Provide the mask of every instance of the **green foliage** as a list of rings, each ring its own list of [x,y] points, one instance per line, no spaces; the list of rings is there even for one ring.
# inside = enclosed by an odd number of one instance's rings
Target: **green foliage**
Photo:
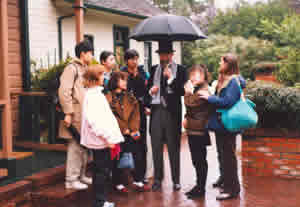
[[[299,37],[300,29],[300,17],[297,13],[292,15],[287,16],[280,22],[276,22],[271,19],[265,19],[261,20],[261,25],[258,29],[263,32],[264,36],[269,36],[277,45],[281,47],[284,46],[288,46],[293,47],[300,48],[300,35]]]
[[[261,81],[256,81],[247,83],[247,88],[246,93],[247,97],[253,101],[256,105],[256,110],[259,116],[259,120],[258,127],[267,128],[278,128],[295,129],[299,129],[300,123],[300,89],[295,88],[285,87],[268,83],[265,83]]]
[[[58,64],[53,66],[48,69],[42,68],[37,69],[35,72],[31,74],[32,88],[36,90],[44,90],[47,88],[48,84],[49,81],[54,79],[57,77],[57,73],[61,74],[66,66],[68,64],[69,64],[72,59],[71,58],[67,58],[67,59],[63,61]]]
[[[252,36],[257,37],[263,39],[273,40],[273,36],[269,34],[264,33],[260,28],[264,26],[262,20],[266,20],[271,21],[277,24],[281,22],[285,17],[287,15],[291,12],[284,0],[273,0],[266,3],[256,3],[255,5],[251,5],[248,3],[242,2],[238,8],[231,9],[225,12],[220,11],[208,28],[209,34],[218,34],[238,36],[242,36],[248,38]]]
[[[44,68],[40,68],[36,70],[32,73],[31,74],[32,89],[37,90],[43,90],[47,89],[49,81],[52,80],[53,80],[62,73],[64,69],[72,60],[72,58],[71,57],[67,57],[64,61],[62,61],[58,64],[54,65],[48,69]],[[93,59],[91,63],[91,65],[99,64],[99,62],[97,60]],[[31,63],[34,64],[34,63],[35,62]]]
[[[282,58],[279,71],[276,74],[277,78],[283,83],[289,86],[291,86],[300,81],[300,35],[299,37],[300,29],[300,15],[291,15],[284,18],[282,22],[278,23],[270,20],[262,20],[262,27],[259,29],[266,35],[271,36],[278,48],[277,55]]]
[[[201,63],[206,65],[211,73],[212,73],[213,79],[217,79],[217,70],[219,66],[220,58],[227,53],[236,53],[239,57],[239,62],[240,70],[243,76],[247,78],[253,79],[253,74],[254,66],[262,62],[273,62],[277,61],[275,55],[276,49],[272,43],[268,41],[255,38],[251,38],[247,39],[240,37],[234,37],[219,35],[214,36],[212,34],[207,40],[198,41],[195,45],[191,44],[186,46],[185,50],[192,49],[192,55],[189,61],[192,64],[199,64]]]

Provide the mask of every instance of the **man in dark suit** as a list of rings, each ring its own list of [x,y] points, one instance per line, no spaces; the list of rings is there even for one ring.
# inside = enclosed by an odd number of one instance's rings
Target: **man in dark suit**
[[[161,189],[161,182],[164,176],[163,167],[163,146],[164,142],[167,144],[170,162],[173,184],[173,188],[176,192],[181,189],[180,180],[180,146],[181,134],[182,112],[181,96],[184,96],[184,84],[186,80],[186,72],[184,67],[175,63],[172,59],[173,57],[174,51],[172,47],[172,42],[165,41],[163,42],[159,42],[159,48],[156,52],[159,54],[160,64],[152,67],[150,73],[150,77],[148,85],[148,100],[147,98],[148,105],[151,109],[150,130],[152,146],[154,166],[154,183],[152,186],[152,191],[157,191]]]

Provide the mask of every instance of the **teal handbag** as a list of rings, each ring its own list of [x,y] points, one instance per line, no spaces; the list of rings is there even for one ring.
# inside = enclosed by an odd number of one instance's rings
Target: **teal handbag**
[[[219,109],[216,111],[221,113],[221,120],[225,128],[226,129],[231,132],[238,132],[247,129],[251,128],[255,128],[256,125],[258,121],[258,116],[254,109],[255,105],[252,101],[244,97],[244,95],[239,82],[237,79],[241,94],[240,100],[236,103],[230,108],[228,109]]]

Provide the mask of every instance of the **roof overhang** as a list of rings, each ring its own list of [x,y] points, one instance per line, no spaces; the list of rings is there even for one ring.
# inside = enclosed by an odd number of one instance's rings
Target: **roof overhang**
[[[96,5],[85,3],[84,2],[84,6],[88,9],[98,10],[99,11],[106,12],[118,15],[134,18],[139,19],[144,19],[148,18],[147,16],[139,15],[134,13],[126,12],[114,9],[104,7],[98,6],[100,5]],[[64,2],[71,3],[75,3],[75,0],[64,0]]]

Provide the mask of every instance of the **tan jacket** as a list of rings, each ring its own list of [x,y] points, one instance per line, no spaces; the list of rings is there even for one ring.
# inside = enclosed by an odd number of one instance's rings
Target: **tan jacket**
[[[120,129],[123,134],[128,128],[131,132],[135,132],[140,130],[140,117],[139,104],[135,97],[127,92],[125,94],[123,97],[122,105],[116,98],[116,94],[113,92],[111,92],[106,95],[106,97],[115,116],[116,117],[119,124]]]
[[[210,116],[214,110],[214,107],[205,100],[198,97],[197,92],[193,93],[195,94],[189,95],[185,95],[184,97],[184,101],[186,108],[186,113],[185,117],[187,121],[187,125],[186,130],[187,134],[192,135],[204,135],[205,131],[205,128]],[[199,89],[200,90],[208,90],[208,86],[203,87],[205,88]]]
[[[82,63],[79,59],[75,58],[70,64],[66,66],[60,78],[60,86],[58,92],[59,97],[59,101],[62,107],[63,112],[66,114],[72,114],[72,124],[80,133],[81,129],[81,114],[83,101],[86,90],[83,85],[83,75],[87,68],[87,66]],[[61,119],[59,126],[59,137],[68,139],[72,138],[72,137],[68,130],[64,125]]]

